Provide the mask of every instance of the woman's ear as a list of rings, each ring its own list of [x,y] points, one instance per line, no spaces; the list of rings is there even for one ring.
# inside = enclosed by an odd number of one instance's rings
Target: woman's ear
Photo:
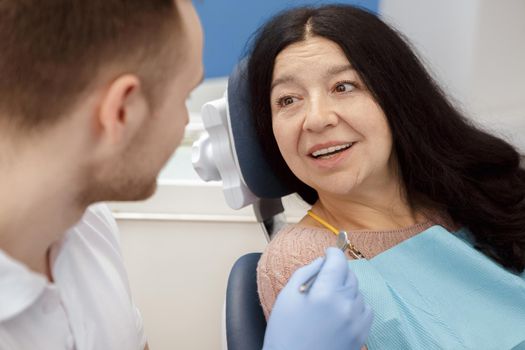
[[[97,128],[100,140],[107,144],[114,146],[126,146],[127,144],[140,129],[145,120],[147,119],[149,112],[148,104],[141,88],[140,80],[136,76],[127,74],[120,76],[112,82],[102,97],[99,109],[96,118]]]

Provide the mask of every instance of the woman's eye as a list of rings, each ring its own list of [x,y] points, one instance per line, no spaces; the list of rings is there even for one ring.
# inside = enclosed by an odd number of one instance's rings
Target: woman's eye
[[[356,86],[352,83],[348,82],[341,82],[336,85],[334,90],[336,91],[334,92],[347,92],[352,91],[355,87]]]
[[[285,107],[290,105],[294,103],[296,100],[296,98],[289,96],[285,96],[287,97],[280,98],[278,102],[278,103],[281,107]]]

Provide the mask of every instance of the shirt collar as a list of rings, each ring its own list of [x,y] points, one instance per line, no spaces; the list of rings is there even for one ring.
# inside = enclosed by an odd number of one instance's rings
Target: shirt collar
[[[31,271],[26,266],[12,258],[0,249],[0,322],[5,321],[19,314],[36,302],[42,292],[48,283],[46,278],[42,275]]]

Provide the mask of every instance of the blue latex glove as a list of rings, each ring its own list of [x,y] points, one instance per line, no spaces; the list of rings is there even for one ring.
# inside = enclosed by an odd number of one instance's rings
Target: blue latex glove
[[[308,265],[297,270],[278,296],[268,322],[263,350],[358,350],[364,345],[369,333],[373,317],[371,309],[365,304],[362,296],[358,289],[358,282],[353,272],[349,269],[346,257],[338,248],[327,248],[325,259],[320,258]],[[311,276],[320,270],[319,275],[307,294],[299,293],[299,287]]]

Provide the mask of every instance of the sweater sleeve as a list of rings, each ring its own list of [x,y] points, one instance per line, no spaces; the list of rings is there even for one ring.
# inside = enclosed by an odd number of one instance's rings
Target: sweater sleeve
[[[286,227],[276,235],[276,236],[269,244],[263,253],[257,267],[257,276],[258,292],[262,308],[266,319],[268,319],[278,294],[286,284],[293,273],[299,268],[310,263],[318,257],[323,256],[326,248],[335,244],[335,236],[330,232],[325,230],[313,229],[294,225]]]

